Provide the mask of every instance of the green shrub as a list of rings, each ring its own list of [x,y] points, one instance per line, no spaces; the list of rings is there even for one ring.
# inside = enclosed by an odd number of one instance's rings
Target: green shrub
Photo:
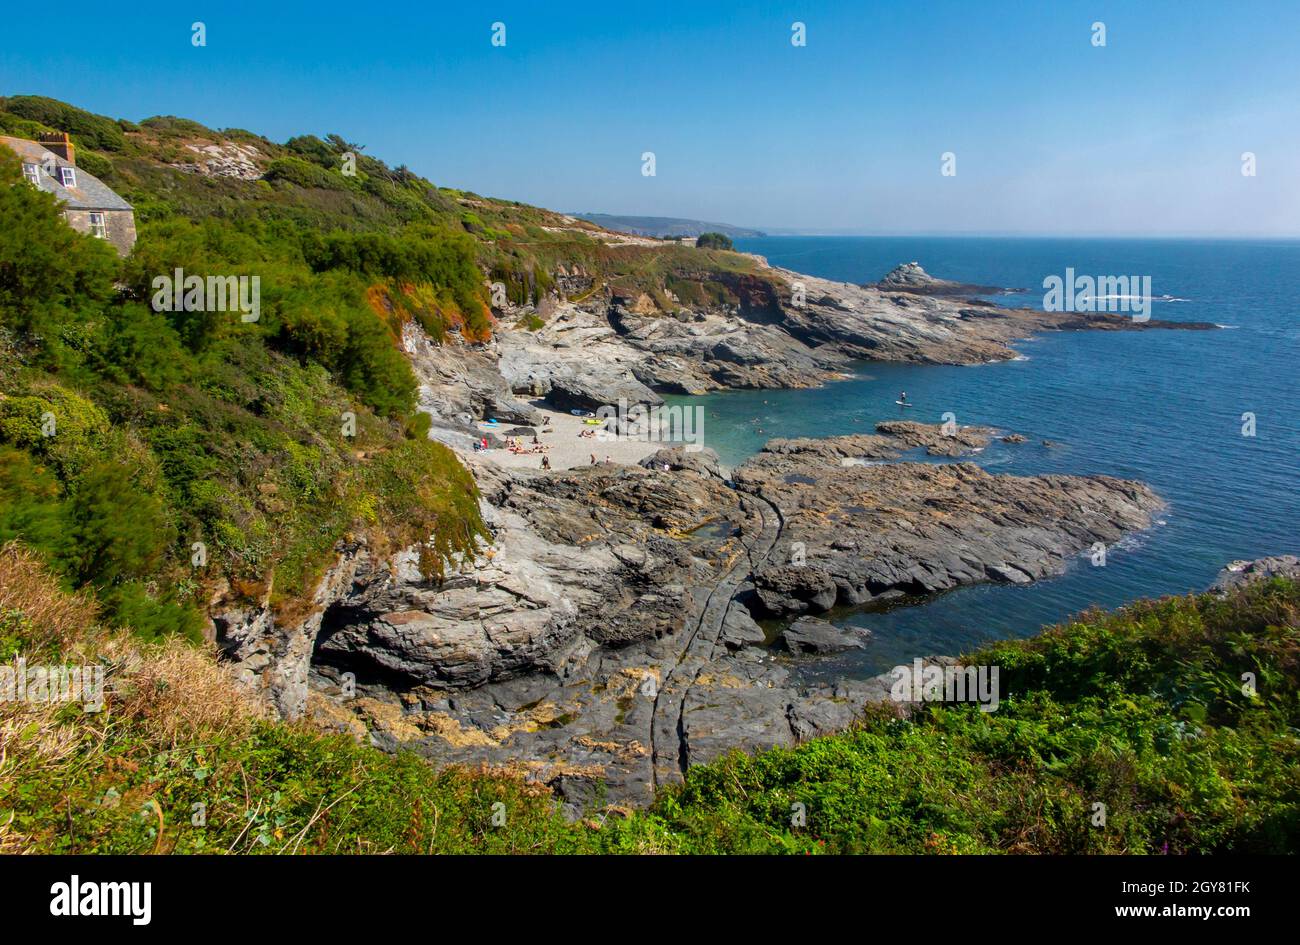
[[[285,157],[272,161],[264,179],[272,181],[286,181],[301,187],[342,190],[347,188],[346,177],[299,158]]]
[[[113,173],[113,166],[111,160],[87,149],[76,152],[76,161],[78,168],[100,179],[108,178]]]
[[[69,133],[80,143],[98,150],[121,151],[125,146],[126,140],[122,130],[115,121],[83,110],[51,98],[24,95],[0,98],[0,110],[43,125],[51,129]]]
[[[732,240],[727,236],[721,233],[715,232],[707,232],[701,234],[697,237],[696,244],[697,248],[711,249],[734,250],[734,245]]]

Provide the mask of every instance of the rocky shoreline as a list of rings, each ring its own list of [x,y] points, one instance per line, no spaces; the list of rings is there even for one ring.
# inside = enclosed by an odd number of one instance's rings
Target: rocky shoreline
[[[804,624],[771,649],[755,617],[821,612],[832,606],[983,581],[1022,581],[1059,571],[1071,555],[1148,523],[1160,500],[1142,485],[1098,477],[994,477],[969,464],[844,465],[885,447],[853,437],[827,440],[826,450],[761,453],[726,480],[709,451],[662,450],[639,467],[605,465],[554,473],[478,468],[494,543],[475,563],[435,587],[418,576],[413,550],[379,562],[363,548],[349,549],[318,595],[320,614],[293,629],[244,612],[223,617],[220,636],[229,654],[288,718],[306,715],[391,748],[408,747],[439,763],[484,764],[521,770],[553,786],[577,808],[598,795],[619,803],[647,803],[657,786],[679,780],[686,768],[736,748],[756,750],[838,730],[889,693],[887,678],[811,685],[798,681],[793,655],[838,649],[833,627]],[[901,450],[915,440],[945,435],[918,425],[874,436]],[[837,494],[833,510],[809,496]],[[347,672],[356,678],[355,696],[341,688]],[[969,443],[986,435],[962,430]]]
[[[552,786],[576,811],[593,800],[640,805],[690,767],[734,749],[757,750],[839,730],[889,693],[889,677],[822,684],[799,681],[798,660],[861,643],[816,617],[827,610],[983,582],[1024,583],[1060,572],[1079,553],[1149,526],[1162,501],[1144,484],[1101,476],[995,476],[961,458],[987,445],[995,431],[895,421],[865,435],[770,441],[762,452],[728,474],[710,450],[662,449],[635,465],[607,463],[548,471],[504,467],[471,449],[484,435],[479,420],[535,425],[541,418],[530,397],[567,409],[663,401],[659,392],[813,385],[831,379],[854,358],[965,363],[1012,357],[1009,342],[1038,330],[1068,327],[1054,316],[835,283],[778,271],[806,295],[799,307],[778,298],[676,318],[644,316],[615,296],[593,305],[554,303],[538,331],[504,329],[487,346],[436,346],[413,324],[403,334],[435,437],[459,450],[478,480],[492,544],[437,586],[419,576],[417,548],[380,558],[361,544],[345,546],[317,589],[312,617],[281,627],[265,605],[217,605],[213,621],[218,644],[244,680],[287,718],[308,717],[390,749],[409,748],[440,764],[482,764],[519,770]],[[773,641],[757,620],[796,620]],[[1090,319],[1080,328],[1157,327]],[[945,462],[900,462],[913,449]]]
[[[403,343],[420,379],[420,405],[433,419],[433,436],[464,451],[478,434],[472,422],[489,416],[506,423],[535,423],[539,418],[529,399],[544,398],[558,409],[594,410],[604,405],[662,403],[662,394],[701,394],[716,390],[806,388],[843,378],[857,360],[969,365],[1016,358],[1012,344],[1037,332],[1075,330],[1212,330],[1213,324],[1137,320],[1120,314],[1057,312],[1002,307],[983,301],[914,291],[915,287],[885,288],[836,282],[769,266],[760,261],[771,281],[735,276],[738,304],[719,304],[666,315],[609,289],[581,303],[549,299],[538,307],[526,306],[503,313],[501,329],[487,344],[436,346],[412,323],[405,328]],[[504,327],[534,317],[543,323],[537,330]]]

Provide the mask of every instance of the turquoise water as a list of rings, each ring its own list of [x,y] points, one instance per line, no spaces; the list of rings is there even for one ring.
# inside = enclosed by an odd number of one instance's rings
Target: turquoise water
[[[1179,331],[1047,333],[1017,345],[1026,359],[990,365],[955,367],[860,363],[853,379],[814,390],[734,392],[671,400],[705,405],[705,442],[733,465],[775,436],[832,436],[871,429],[876,422],[905,414],[894,403],[901,389],[915,405],[906,418],[938,423],[951,410],[961,424],[987,425],[1027,435],[1030,442],[1015,446],[995,442],[974,461],[1001,474],[1098,473],[1144,480],[1170,503],[1156,527],[1110,551],[1106,567],[1093,567],[1082,557],[1063,576],[1028,587],[981,585],[882,612],[836,613],[833,620],[868,627],[875,633],[866,651],[819,662],[815,673],[878,673],[918,655],[959,652],[981,641],[1027,634],[1093,605],[1115,606],[1136,598],[1203,589],[1227,560],[1300,551],[1300,382],[1300,242],[781,237],[739,241],[738,248],[763,255],[776,265],[842,281],[873,282],[899,262],[918,260],[932,275],[971,283],[1034,288],[1028,295],[1008,297],[1017,305],[1041,305],[1043,278],[1072,266],[1080,275],[1150,274],[1153,296],[1176,299],[1153,303],[1152,318],[1231,325],[1217,332]],[[1242,436],[1242,413],[1256,414],[1256,437]]]

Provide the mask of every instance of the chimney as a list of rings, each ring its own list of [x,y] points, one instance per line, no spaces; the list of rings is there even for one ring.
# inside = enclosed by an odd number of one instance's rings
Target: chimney
[[[38,140],[45,148],[75,166],[75,157],[74,146],[67,133],[57,132],[50,133],[40,133]]]

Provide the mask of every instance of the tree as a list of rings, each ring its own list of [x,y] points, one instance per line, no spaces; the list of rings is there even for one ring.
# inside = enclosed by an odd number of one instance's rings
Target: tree
[[[21,172],[19,159],[7,148],[0,148],[0,235],[0,322],[49,345],[56,343],[63,325],[86,322],[112,294],[119,261],[107,242],[75,232],[65,222],[54,197],[28,185]]]
[[[732,240],[724,234],[717,232],[707,232],[701,234],[696,241],[696,246],[700,248],[711,249],[734,250],[734,245]]]

